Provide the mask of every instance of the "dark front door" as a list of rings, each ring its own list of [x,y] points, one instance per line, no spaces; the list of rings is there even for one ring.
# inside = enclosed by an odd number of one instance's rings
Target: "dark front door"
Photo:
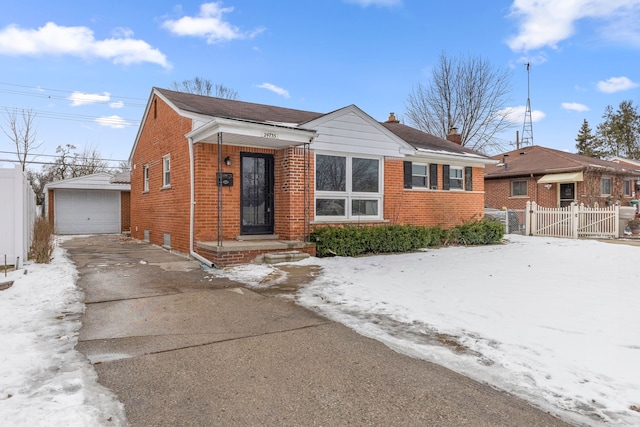
[[[274,175],[273,168],[274,162],[273,155],[257,153],[241,153],[241,234],[274,234],[274,205],[273,201]]]
[[[574,202],[575,198],[575,183],[560,183],[560,207],[565,207],[570,205]]]

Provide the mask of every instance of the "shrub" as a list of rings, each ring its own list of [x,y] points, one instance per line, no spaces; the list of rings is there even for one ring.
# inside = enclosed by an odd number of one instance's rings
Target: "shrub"
[[[46,217],[38,217],[34,223],[32,243],[30,249],[29,258],[33,260],[37,263],[49,263],[51,259],[51,255],[53,250],[53,227]]]
[[[438,227],[411,226],[407,225],[367,226],[318,227],[311,234],[311,241],[316,242],[316,252],[318,256],[354,256],[369,253],[388,253],[407,252],[429,247],[436,247],[446,244],[481,245],[496,243],[502,239],[504,231],[501,224],[482,220],[466,223],[448,231]]]

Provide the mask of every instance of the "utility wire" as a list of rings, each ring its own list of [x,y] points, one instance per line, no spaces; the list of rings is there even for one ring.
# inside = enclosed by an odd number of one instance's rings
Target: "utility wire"
[[[86,157],[82,157],[68,156],[71,158],[75,158],[83,160],[87,160],[108,161],[122,161],[124,162],[128,160],[109,159],[99,158]],[[29,154],[30,156],[37,157],[48,157],[57,158],[61,157],[60,155],[42,154]],[[0,151],[0,154],[16,154],[15,152],[9,151]]]

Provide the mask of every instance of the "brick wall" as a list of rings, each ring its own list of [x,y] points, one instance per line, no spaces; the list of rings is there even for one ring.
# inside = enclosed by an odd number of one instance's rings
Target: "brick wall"
[[[121,232],[130,231],[130,214],[131,210],[130,201],[130,191],[121,191]]]
[[[547,189],[544,184],[536,183],[544,175],[537,175],[533,177],[523,177],[485,180],[486,206],[492,208],[500,209],[504,208],[511,209],[525,209],[527,201],[536,202],[539,206],[548,207],[559,207],[559,184],[554,183]],[[612,198],[600,195],[600,185],[603,174],[593,172],[584,174],[584,181],[576,183],[575,196],[579,203],[583,203],[588,206],[593,206],[596,202],[600,206],[604,206],[609,202],[619,200],[621,205],[628,205],[633,196],[624,196],[624,180],[631,178],[622,176],[606,175],[612,179]],[[511,182],[516,181],[522,181],[527,180],[527,196],[511,197]]]
[[[482,217],[484,209],[484,169],[474,167],[472,171],[473,177],[473,191],[455,191],[412,189],[404,189],[403,170],[403,159],[385,159],[385,175],[384,218],[394,224],[401,224],[452,227],[472,219]],[[442,165],[438,165],[438,188],[442,189]]]
[[[143,239],[145,229],[150,231],[149,238],[151,243],[162,245],[164,233],[169,233],[171,237],[171,248],[181,252],[189,252],[189,227],[190,185],[188,142],[184,135],[191,130],[191,120],[181,117],[160,99],[154,98],[147,118],[144,123],[132,161],[131,194],[131,233],[134,238]],[[171,188],[163,188],[163,172],[162,157],[170,154],[171,164]],[[143,165],[149,165],[149,192],[143,192]]]

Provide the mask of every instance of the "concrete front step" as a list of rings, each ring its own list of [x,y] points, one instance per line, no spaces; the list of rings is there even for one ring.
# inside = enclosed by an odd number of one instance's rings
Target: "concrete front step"
[[[287,252],[279,252],[265,253],[263,256],[263,262],[269,264],[284,262],[289,262],[298,261],[309,257],[310,255],[306,253],[298,251],[289,251]]]

